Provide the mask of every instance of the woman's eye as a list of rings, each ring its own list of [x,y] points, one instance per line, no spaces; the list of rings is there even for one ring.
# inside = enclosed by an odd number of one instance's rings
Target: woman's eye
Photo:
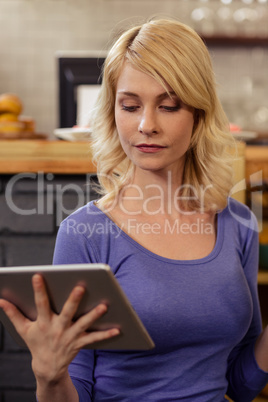
[[[130,106],[122,105],[122,110],[130,112],[135,112],[138,108],[138,106]]]
[[[163,105],[159,107],[161,108],[168,112],[175,112],[179,110],[180,109],[180,105],[172,106],[167,106]]]

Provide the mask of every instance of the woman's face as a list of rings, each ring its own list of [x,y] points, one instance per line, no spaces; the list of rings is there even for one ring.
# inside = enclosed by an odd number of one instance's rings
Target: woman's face
[[[115,120],[121,144],[128,158],[133,162],[137,169],[156,171],[172,171],[175,173],[182,172],[185,161],[185,155],[190,143],[194,122],[193,109],[182,103],[169,86],[171,97],[167,94],[165,89],[153,78],[146,74],[134,68],[126,61],[117,82],[115,108]]]

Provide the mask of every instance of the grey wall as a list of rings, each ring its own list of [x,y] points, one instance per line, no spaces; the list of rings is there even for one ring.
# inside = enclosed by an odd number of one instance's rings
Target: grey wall
[[[131,24],[143,21],[155,14],[175,17],[206,34],[214,34],[258,36],[268,36],[268,0],[253,0],[247,4],[238,0],[226,6],[219,0],[208,1],[202,0],[84,0],[0,0],[0,92],[15,92],[22,98],[24,105],[24,114],[36,118],[38,132],[44,132],[51,135],[58,125],[57,110],[57,67],[55,53],[60,50],[67,51],[77,51],[106,50],[113,36]],[[262,88],[268,88],[268,48],[253,47],[232,49],[216,46],[212,54],[220,92],[231,119],[248,128],[266,129],[268,125],[268,99]],[[245,97],[250,100],[244,106],[240,108],[241,99],[245,102]],[[252,115],[249,119],[248,110]]]

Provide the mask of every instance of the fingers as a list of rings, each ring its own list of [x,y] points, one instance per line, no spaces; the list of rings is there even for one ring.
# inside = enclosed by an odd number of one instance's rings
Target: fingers
[[[81,331],[85,331],[89,330],[93,323],[98,320],[101,316],[107,312],[107,307],[106,305],[102,303],[97,306],[88,313],[79,318],[79,330]]]
[[[70,345],[75,341],[77,350],[86,345],[92,343],[110,338],[119,334],[119,330],[115,328],[103,331],[93,331],[90,333],[85,333],[107,310],[107,306],[102,303],[93,309],[88,313],[82,316],[73,324],[73,318],[77,310],[85,292],[84,286],[76,286],[71,292],[60,313],[58,316],[57,322],[57,327],[61,328],[60,333],[63,334],[63,331],[69,331],[65,335],[69,340]],[[41,275],[38,274],[34,275],[32,280],[33,284],[35,301],[36,305],[39,323],[42,321],[47,323],[51,321],[53,313],[50,307],[50,303],[44,281]]]
[[[35,274],[32,278],[32,284],[33,286],[35,303],[37,311],[38,318],[42,320],[47,321],[50,319],[52,312],[51,313],[50,303],[46,289],[44,281],[41,275],[39,274]]]
[[[89,333],[84,334],[84,335],[77,339],[76,346],[77,346],[77,350],[79,350],[87,345],[92,344],[96,342],[102,341],[119,335],[120,334],[120,330],[116,328],[113,328],[108,330],[102,331],[96,331]]]
[[[97,306],[88,313],[80,317],[72,327],[70,334],[72,338],[77,340],[77,344],[78,350],[88,344],[107,339],[117,335],[121,332],[116,327],[108,330],[95,330],[91,332],[87,332],[92,326],[102,315],[106,313],[108,309],[106,305],[102,303]]]
[[[72,337],[74,338],[79,337],[85,332],[89,330],[92,326],[101,316],[107,312],[107,307],[105,304],[101,303],[89,312],[83,315],[74,323],[73,322],[71,333],[72,331]]]
[[[35,274],[32,279],[32,282],[34,291],[34,295],[38,318],[39,322],[50,322],[53,315],[54,314],[51,309],[50,304],[49,298],[46,289],[45,282],[40,274]],[[73,323],[73,318],[78,308],[82,298],[85,292],[85,288],[81,286],[76,286],[72,291],[69,296],[64,305],[58,317],[60,325],[62,329],[70,327]],[[107,306],[104,304],[100,304],[89,313],[80,318],[79,332],[87,330],[91,325],[107,311]]]
[[[1,307],[8,318],[9,318],[12,323],[19,334],[23,334],[26,327],[25,326],[29,321],[16,307],[16,306],[6,300],[2,299],[0,299],[0,309]]]
[[[59,318],[63,326],[69,326],[77,310],[83,296],[85,292],[85,289],[81,286],[76,286],[72,291],[70,295],[65,303],[59,316]]]

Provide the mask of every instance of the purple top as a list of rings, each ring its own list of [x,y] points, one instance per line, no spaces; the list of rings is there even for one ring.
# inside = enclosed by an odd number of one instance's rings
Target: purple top
[[[217,239],[213,251],[206,257],[194,260],[175,260],[162,257],[147,250],[122,231],[110,219],[91,202],[66,218],[60,226],[55,249],[54,264],[89,263],[105,263],[109,265],[154,341],[156,346],[153,350],[137,352],[119,351],[81,350],[69,367],[70,375],[79,394],[80,402],[99,401],[161,401],[222,402],[226,393],[237,402],[252,401],[268,381],[268,375],[258,367],[254,357],[254,343],[261,330],[261,320],[257,289],[258,251],[258,236],[255,218],[247,207],[231,198],[229,204],[218,216]]]

